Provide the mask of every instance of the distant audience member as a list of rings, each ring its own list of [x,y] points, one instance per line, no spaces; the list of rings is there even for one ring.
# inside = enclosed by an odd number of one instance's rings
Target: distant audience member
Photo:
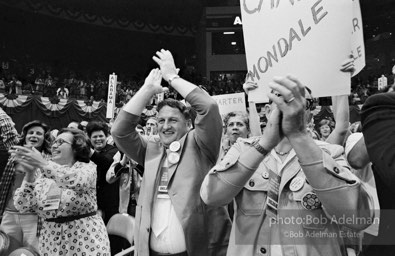
[[[64,83],[63,85],[60,85],[62,86],[58,88],[56,94],[57,95],[59,99],[67,99],[69,95],[69,90],[65,87]]]
[[[78,129],[79,123],[76,121],[72,121],[68,124],[67,128],[71,128]]]
[[[150,136],[152,135],[156,135],[158,132],[158,125],[156,117],[150,117],[146,122],[146,135]]]
[[[8,235],[24,246],[31,246],[38,249],[38,238],[40,227],[38,223],[39,220],[37,214],[33,211],[21,213],[16,209],[13,197],[14,193],[21,185],[25,176],[26,170],[21,164],[16,161],[14,157],[10,156],[2,177],[0,181],[0,216],[2,216],[1,227]],[[50,149],[52,141],[48,126],[40,121],[36,120],[26,124],[23,128],[21,138],[19,145],[31,148],[33,147],[47,159],[50,154]],[[37,178],[40,176],[40,172],[36,171]]]
[[[119,195],[119,183],[110,184],[106,182],[106,174],[108,170],[113,162],[113,158],[119,149],[111,145],[107,144],[108,130],[108,125],[102,122],[93,121],[88,123],[86,128],[88,136],[93,147],[91,151],[90,159],[97,165],[97,195],[98,207],[102,212],[105,225],[113,214],[118,213]]]

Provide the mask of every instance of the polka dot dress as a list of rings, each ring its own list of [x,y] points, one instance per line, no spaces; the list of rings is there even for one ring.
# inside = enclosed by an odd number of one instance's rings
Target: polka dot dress
[[[72,167],[62,166],[50,162],[49,166],[43,171],[43,177],[37,180],[33,183],[23,182],[22,186],[16,191],[14,198],[15,205],[18,210],[22,212],[31,210],[35,210],[39,216],[45,219],[79,215],[97,211],[96,192],[96,165],[92,163],[88,163],[76,162]],[[95,215],[63,223],[48,222],[44,220],[39,241],[40,255],[46,256],[61,255],[110,255],[110,250],[109,241],[105,225],[101,217]],[[59,208],[56,210],[44,210],[44,202],[50,189],[55,186],[61,189],[61,199]]]

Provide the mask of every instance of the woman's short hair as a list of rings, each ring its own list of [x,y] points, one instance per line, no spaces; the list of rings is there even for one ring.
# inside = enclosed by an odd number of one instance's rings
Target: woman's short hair
[[[91,144],[89,139],[85,134],[84,132],[78,129],[72,128],[62,128],[58,134],[58,136],[63,133],[70,133],[74,136],[73,137],[72,147],[74,151],[74,155],[76,160],[82,162],[89,163],[90,159]]]
[[[322,119],[318,124],[318,128],[319,134],[320,132],[319,128],[320,128],[325,125],[328,125],[329,126],[331,131],[333,130],[332,123],[332,121],[327,119]]]
[[[86,126],[86,131],[89,137],[91,137],[92,133],[96,131],[103,131],[106,137],[107,137],[109,132],[109,128],[107,124],[103,122],[99,121],[90,121]]]
[[[249,119],[248,114],[240,111],[234,111],[230,112],[224,116],[224,120],[223,121],[225,126],[225,130],[227,128],[229,124],[229,120],[230,118],[238,116],[239,117],[242,119],[246,126],[248,131],[250,131]]]
[[[25,143],[27,132],[33,127],[39,127],[43,128],[44,132],[44,140],[40,150],[45,153],[48,154],[52,153],[51,152],[51,147],[53,139],[50,132],[50,128],[44,123],[38,120],[34,120],[25,124],[22,129],[21,139],[20,137],[19,145],[23,146],[26,142]]]

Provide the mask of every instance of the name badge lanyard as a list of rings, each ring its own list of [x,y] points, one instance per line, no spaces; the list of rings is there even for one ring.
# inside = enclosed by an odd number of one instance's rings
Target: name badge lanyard
[[[169,165],[167,157],[167,153],[165,153],[162,167],[161,169],[159,182],[157,194],[157,198],[169,198],[168,191],[169,176],[168,171],[168,167]]]
[[[173,165],[178,163],[180,159],[180,154],[177,152],[180,150],[181,146],[179,141],[175,141],[170,144],[169,149],[166,149],[164,157],[163,166],[162,166],[157,194],[157,198],[170,198],[168,194],[169,172],[169,164]]]
[[[278,211],[279,191],[280,184],[281,180],[281,176],[275,173],[271,170],[269,172],[269,189],[267,198],[267,202],[266,213],[269,217],[273,218],[277,218]]]

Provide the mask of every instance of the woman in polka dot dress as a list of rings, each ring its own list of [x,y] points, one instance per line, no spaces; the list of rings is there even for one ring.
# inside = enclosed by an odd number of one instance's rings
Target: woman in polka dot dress
[[[34,149],[16,146],[12,153],[26,170],[26,175],[21,187],[15,193],[14,197],[15,207],[22,212],[34,209],[44,220],[39,241],[40,255],[46,256],[61,255],[110,255],[109,241],[106,229],[102,219],[96,213],[97,209],[96,190],[96,165],[89,161],[89,141],[82,131],[76,129],[66,128],[61,131],[52,146],[52,161],[47,161]],[[43,174],[41,178],[35,180],[34,173],[35,168],[40,168]]]

